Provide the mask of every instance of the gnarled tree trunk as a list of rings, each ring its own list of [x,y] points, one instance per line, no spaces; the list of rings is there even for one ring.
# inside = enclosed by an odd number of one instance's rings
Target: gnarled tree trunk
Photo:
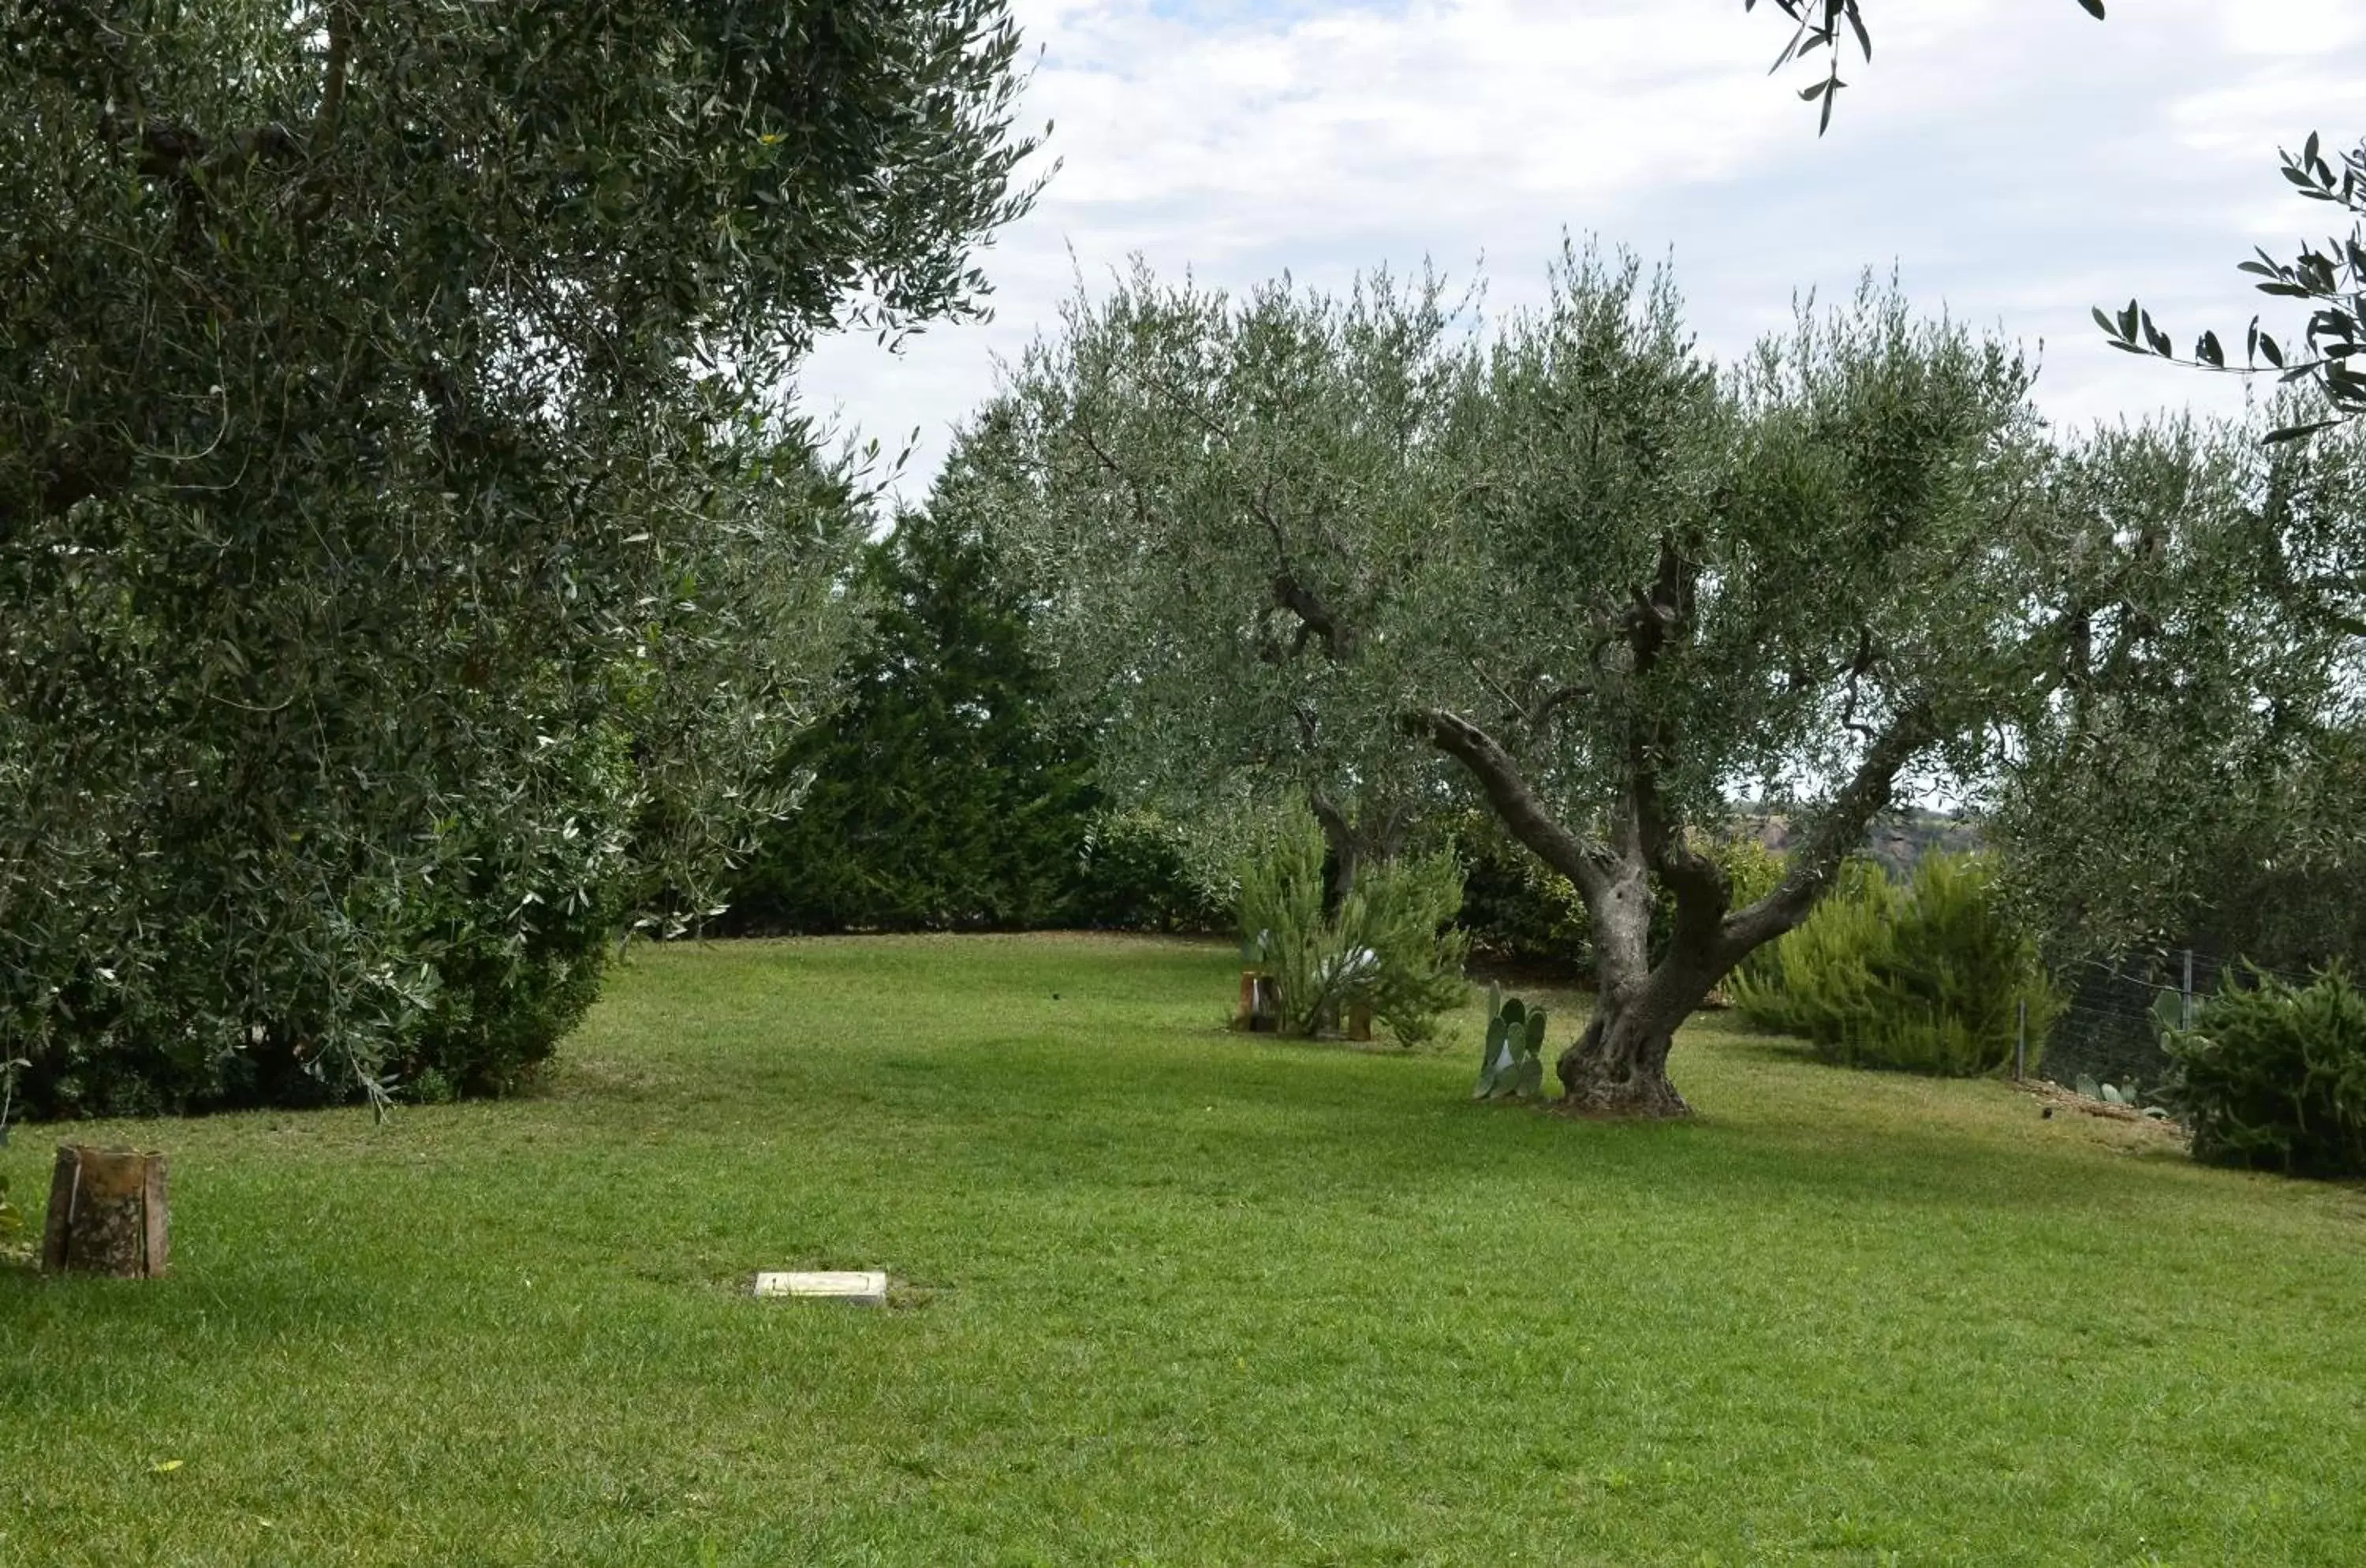
[[[1691,1108],[1667,1075],[1667,1066],[1674,1032],[1706,997],[1728,966],[1720,942],[1697,920],[1680,920],[1677,937],[1654,966],[1649,946],[1652,902],[1650,880],[1639,863],[1597,886],[1586,898],[1595,935],[1598,967],[1598,998],[1595,1012],[1580,1038],[1560,1055],[1554,1070],[1564,1089],[1563,1108],[1585,1115],[1666,1118],[1691,1115]]]
[[[1663,738],[1651,737],[1635,746],[1626,798],[1604,816],[1607,833],[1583,839],[1545,807],[1502,744],[1461,716],[1433,708],[1414,716],[1411,724],[1468,769],[1511,834],[1575,885],[1587,908],[1595,938],[1599,1002],[1588,1028],[1556,1061],[1566,1110],[1589,1115],[1679,1117],[1692,1112],[1666,1073],[1673,1033],[1723,977],[1752,952],[1802,922],[1875,813],[1887,804],[1897,771],[1931,735],[1925,711],[1910,706],[1869,748],[1855,771],[1812,822],[1774,890],[1738,909],[1729,876],[1694,843],[1663,801],[1651,757]],[[1676,919],[1666,950],[1654,960],[1650,942],[1655,883],[1673,893]]]
[[[1628,1117],[1667,1118],[1689,1116],[1692,1109],[1667,1076],[1666,1066],[1676,1025],[1633,1009],[1616,1010],[1599,1008],[1584,1032],[1557,1060],[1555,1072],[1564,1089],[1563,1107],[1580,1114]]]

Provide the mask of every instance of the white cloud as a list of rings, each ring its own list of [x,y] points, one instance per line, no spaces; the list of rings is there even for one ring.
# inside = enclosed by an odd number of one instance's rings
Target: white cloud
[[[1325,286],[1382,263],[1408,269],[1427,257],[1462,276],[1483,253],[1496,305],[1534,299],[1564,228],[1657,255],[1671,251],[1704,344],[1728,355],[1787,318],[1795,290],[1845,291],[1864,266],[1897,267],[1917,301],[2046,346],[2040,400],[2073,423],[2174,405],[2238,407],[2240,388],[2112,352],[2095,334],[2087,308],[2138,293],[2180,336],[2241,324],[2262,304],[2230,269],[2254,242],[2275,250],[2333,215],[2284,196],[2272,154],[2317,128],[2335,142],[2366,133],[2352,85],[2366,71],[2366,10],[2352,0],[2156,0],[2094,24],[2069,0],[1876,0],[1873,64],[1854,63],[1830,136],[1818,140],[1799,70],[1767,78],[1783,26],[1729,0],[1420,0],[1402,5],[1016,0],[1021,25],[1043,51],[1025,103],[1026,122],[1057,121],[1051,150],[1064,162],[1034,212],[999,236],[982,262],[997,287],[994,322],[926,333],[892,357],[862,337],[825,344],[803,378],[808,402],[893,446],[917,426],[923,439],[904,493],[917,499],[942,452],[947,430],[993,391],[995,356],[1015,357],[1081,275],[1096,289],[1137,250],[1159,271],[1242,288],[1284,271]]]

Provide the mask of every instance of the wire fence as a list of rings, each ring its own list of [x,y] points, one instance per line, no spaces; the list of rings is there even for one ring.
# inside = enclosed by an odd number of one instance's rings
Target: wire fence
[[[2048,1034],[2037,1075],[2071,1087],[2083,1078],[2122,1087],[2158,1085],[2170,1066],[2162,1043],[2163,1026],[2190,1024],[2194,1008],[2233,973],[2238,986],[2255,972],[2305,986],[2315,977],[2307,973],[2267,968],[2191,950],[2173,950],[2079,964],[2064,977],[2070,988],[2069,1001]]]

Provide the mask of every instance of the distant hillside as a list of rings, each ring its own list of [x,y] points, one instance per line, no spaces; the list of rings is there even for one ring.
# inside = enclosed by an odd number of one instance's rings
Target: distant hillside
[[[1941,812],[1911,810],[1883,815],[1870,829],[1865,849],[1896,877],[1904,877],[1922,856],[1934,849],[1962,853],[1982,847],[1977,828],[1970,821]],[[1780,813],[1753,814],[1745,812],[1738,820],[1745,832],[1778,853],[1788,849],[1792,829],[1789,818]]]

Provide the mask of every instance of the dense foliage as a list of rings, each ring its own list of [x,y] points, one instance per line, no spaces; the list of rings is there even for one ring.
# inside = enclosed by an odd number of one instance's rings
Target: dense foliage
[[[2263,972],[2230,973],[2219,990],[2201,1003],[2190,1029],[2169,1031],[2167,1043],[2173,1071],[2166,1095],[2191,1131],[2194,1156],[2211,1163],[2325,1178],[2366,1177],[2366,998],[2336,965],[2304,986]]]
[[[2064,1005],[2030,936],[2014,923],[1989,863],[1978,856],[1927,855],[1901,885],[1871,860],[1852,861],[1836,887],[1804,924],[1756,955],[1735,977],[1732,998],[1741,1015],[1756,1027],[1805,1037],[1824,1058],[1847,1066],[1893,1068],[1946,1076],[1975,1076],[2011,1068],[2021,1021],[2026,1008],[2029,1067],[2037,1066],[2047,1031]]]
[[[2360,931],[2352,877],[2366,862],[2366,766],[2360,741],[2366,643],[2350,634],[2330,585],[2366,571],[2366,443],[2355,428],[2327,433],[2308,443],[2262,446],[2250,430],[2174,427],[2104,433],[2060,459],[2053,484],[2058,506],[2107,526],[2130,564],[2107,591],[2080,603],[2062,690],[2025,719],[2016,764],[1989,800],[1984,826],[2015,893],[2058,959],[2193,945],[2296,970],[2342,953]],[[2290,403],[2269,417],[2288,422]]]
[[[1459,922],[1470,937],[1472,955],[1488,963],[1542,973],[1585,978],[1593,974],[1591,930],[1583,901],[1573,885],[1521,846],[1486,811],[1468,810],[1454,820],[1453,844],[1464,876],[1464,897]]]
[[[817,332],[859,316],[888,331],[971,309],[982,285],[965,255],[1025,198],[1009,191],[1015,37],[997,0],[467,5],[449,0],[220,0],[205,5],[0,2],[0,1054],[23,1054],[38,1113],[157,1109],[340,1090],[434,1072],[442,1088],[495,1085],[546,1051],[591,995],[603,942],[628,908],[704,906],[725,857],[772,806],[750,782],[828,694],[861,508],[772,391]]]
[[[963,515],[959,471],[941,480],[929,509],[905,513],[891,535],[865,549],[862,588],[873,614],[841,671],[847,702],[790,745],[778,777],[798,792],[799,809],[765,828],[715,929],[748,932],[1107,927],[1162,931],[1224,929],[1231,911],[1206,890],[1179,833],[1151,811],[1110,809],[1096,783],[1092,725],[1054,702],[1052,680],[1028,642],[1029,593]]]
[[[1052,716],[1043,692],[1048,679],[1028,650],[1024,597],[997,567],[988,546],[962,533],[942,510],[910,513],[866,555],[864,575],[876,608],[871,631],[846,666],[847,705],[793,745],[784,766],[808,780],[798,810],[764,831],[759,852],[737,881],[727,919],[735,929],[801,931],[1037,927],[1062,923],[1098,806],[1087,733]]]
[[[2224,959],[2246,958],[2267,968],[2299,974],[2338,962],[2350,973],[2366,972],[2366,734],[2352,723],[2314,730],[2295,751],[2262,772],[2246,791],[2225,800],[2214,831],[2199,835],[2191,858],[2195,893],[2184,905],[2177,943]]]
[[[1346,1008],[1361,1004],[1401,1042],[1414,1044],[1435,1035],[1439,1016],[1460,1003],[1467,990],[1462,976],[1469,938],[1450,928],[1461,899],[1461,874],[1452,856],[1442,852],[1374,863],[1326,910],[1324,835],[1311,813],[1301,810],[1279,814],[1259,845],[1238,867],[1238,917],[1245,954],[1274,983],[1282,1032],[1308,1036],[1340,1028]]]
[[[1175,933],[1207,933],[1225,931],[1234,923],[1229,884],[1224,886],[1186,829],[1149,808],[1104,808],[1088,824],[1064,917],[1065,925]]]

